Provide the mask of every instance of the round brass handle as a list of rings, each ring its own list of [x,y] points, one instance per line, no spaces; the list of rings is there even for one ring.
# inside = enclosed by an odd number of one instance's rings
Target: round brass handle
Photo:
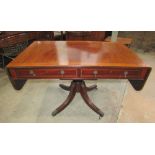
[[[36,76],[36,75],[33,70],[30,70],[29,73],[30,74],[34,76]]]
[[[125,71],[124,73],[125,77],[127,76],[128,72],[129,71]]]
[[[96,71],[95,69],[93,72],[94,75],[97,75],[98,73],[97,69]]]
[[[60,70],[60,74],[63,75],[65,73],[64,70]]]

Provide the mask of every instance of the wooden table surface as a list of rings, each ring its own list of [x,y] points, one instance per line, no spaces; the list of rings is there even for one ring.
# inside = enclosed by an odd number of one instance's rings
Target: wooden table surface
[[[130,49],[120,44],[116,43],[107,42],[83,41],[66,41],[68,42],[62,41],[35,41],[26,49],[13,61],[6,67],[23,67],[38,66],[36,67],[45,66],[49,66],[47,67],[56,66],[115,66],[140,67],[146,67],[146,66],[140,58]]]

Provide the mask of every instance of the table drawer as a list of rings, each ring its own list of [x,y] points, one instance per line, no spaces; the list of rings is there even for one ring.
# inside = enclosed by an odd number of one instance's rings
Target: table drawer
[[[49,78],[47,77],[54,78],[65,78],[76,77],[77,73],[76,69],[38,69],[34,68],[36,69],[30,68],[32,69],[16,69],[16,76],[20,78],[21,77],[38,78],[45,78],[43,77],[47,78],[45,77]]]
[[[85,68],[87,69],[82,69],[81,72],[81,77],[86,78],[137,78],[141,76],[141,70],[137,69],[116,69],[118,68],[110,69],[112,68],[108,69],[109,68],[103,69],[91,69]]]

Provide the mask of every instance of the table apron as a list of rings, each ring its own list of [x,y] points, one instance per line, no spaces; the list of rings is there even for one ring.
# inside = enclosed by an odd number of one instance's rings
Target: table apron
[[[92,79],[90,80],[97,79],[136,79],[143,80],[147,71],[147,68],[126,68],[106,67],[81,67],[73,68],[75,67],[67,68],[63,68],[59,67],[53,68],[37,68],[33,67],[35,68],[10,68],[9,70],[10,74],[13,79],[72,79],[89,79],[87,80]]]

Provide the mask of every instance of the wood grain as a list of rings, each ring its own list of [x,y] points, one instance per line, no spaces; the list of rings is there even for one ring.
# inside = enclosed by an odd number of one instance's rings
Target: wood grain
[[[143,62],[132,50],[128,48],[123,45],[116,43],[103,42],[89,41],[66,41],[68,42],[62,41],[35,41],[27,48],[13,61],[7,66],[8,68],[15,67],[31,67],[29,66],[37,67],[44,66],[48,67],[55,66],[115,66],[140,67],[146,67],[146,66]]]

